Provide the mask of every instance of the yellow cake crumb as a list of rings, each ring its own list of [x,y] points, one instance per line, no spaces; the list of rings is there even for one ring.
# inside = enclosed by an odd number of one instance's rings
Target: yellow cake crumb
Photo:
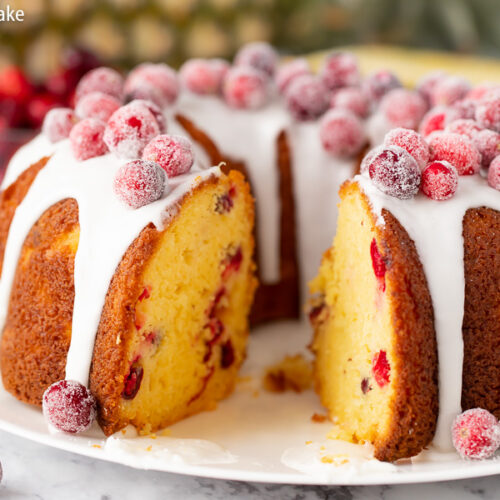
[[[160,433],[161,436],[166,437],[171,436],[172,432],[171,429],[165,428],[167,429],[163,429]]]
[[[310,362],[305,359],[301,354],[291,356],[286,355],[283,360],[267,369],[263,381],[264,389],[270,392],[284,392],[290,390],[299,393],[310,388],[312,384],[312,367]]]
[[[146,449],[146,451],[150,452],[152,449],[152,445],[149,445]]]

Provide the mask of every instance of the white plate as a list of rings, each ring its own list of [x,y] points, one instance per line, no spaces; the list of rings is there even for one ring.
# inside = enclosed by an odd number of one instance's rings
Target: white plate
[[[413,483],[477,477],[500,473],[500,458],[474,462],[460,460],[456,454],[442,455],[431,454],[416,461],[394,466],[373,461],[361,460],[359,468],[350,464],[339,466],[321,462],[321,456],[338,451],[337,443],[325,439],[331,424],[311,422],[312,413],[324,413],[314,392],[271,394],[261,389],[261,377],[266,367],[282,359],[283,355],[303,352],[310,334],[308,328],[298,323],[285,322],[259,329],[252,333],[248,358],[241,372],[241,379],[233,396],[219,404],[216,410],[191,417],[171,427],[170,437],[119,438],[106,441],[97,427],[83,435],[73,436],[49,432],[40,411],[17,401],[0,386],[0,428],[17,435],[57,448],[134,467],[216,478],[274,483],[347,485]]]

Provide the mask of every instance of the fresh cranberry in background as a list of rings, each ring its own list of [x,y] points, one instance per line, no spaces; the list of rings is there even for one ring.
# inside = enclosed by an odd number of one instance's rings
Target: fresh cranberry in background
[[[403,86],[395,74],[388,70],[381,70],[368,75],[362,84],[362,88],[372,101],[378,102],[389,91]]]
[[[44,118],[48,111],[64,104],[59,98],[47,92],[42,92],[33,96],[26,105],[25,111],[28,122],[31,127],[38,128],[42,125]]]
[[[22,70],[22,69],[15,65],[7,66],[7,67],[0,72],[0,99],[9,98],[20,103],[26,103],[34,91],[33,85],[30,82]]]

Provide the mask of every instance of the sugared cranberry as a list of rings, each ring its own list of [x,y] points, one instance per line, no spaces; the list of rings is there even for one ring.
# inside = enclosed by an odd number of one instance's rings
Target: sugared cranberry
[[[451,107],[446,107],[438,106],[428,111],[423,117],[419,126],[419,133],[426,137],[428,137],[431,133],[444,130],[447,125],[453,121],[461,118],[459,111]]]
[[[44,120],[42,129],[43,133],[47,136],[50,142],[54,143],[69,137],[70,131],[77,122],[77,118],[73,110],[69,108],[54,108],[47,113]]]
[[[231,340],[227,340],[226,342],[221,345],[221,358],[220,362],[221,364],[221,368],[226,369],[230,367],[234,363],[235,357],[234,349]]]
[[[439,79],[434,87],[432,94],[432,101],[433,105],[450,105],[464,98],[471,88],[469,82],[462,77],[454,76],[446,76],[446,77]]]
[[[500,153],[500,134],[492,130],[484,129],[477,133],[472,138],[472,142],[478,150],[481,156],[481,163],[483,167],[487,168],[496,156],[497,157]]]
[[[269,98],[269,91],[268,80],[265,74],[259,70],[249,66],[235,67],[229,70],[225,78],[223,86],[223,91],[224,97],[229,106],[240,109],[256,109],[265,105]]]
[[[496,417],[486,410],[479,408],[475,408],[466,411],[456,417],[452,426],[452,438],[454,446],[462,458],[475,459],[485,459],[491,457],[500,446],[500,426]]]
[[[235,56],[234,63],[237,66],[248,66],[253,67],[265,73],[269,76],[273,76],[278,60],[278,56],[274,48],[270,44],[263,42],[253,42],[247,44],[240,49]]]
[[[155,118],[148,108],[139,102],[135,101],[118,109],[110,118],[107,123],[104,135],[104,140],[111,152],[122,158],[140,158],[144,148],[153,138],[159,134],[159,126]]]
[[[373,355],[372,362],[372,371],[376,382],[381,388],[385,386],[389,383],[390,379],[390,365],[387,356],[386,351],[381,350]]]
[[[420,134],[411,129],[399,128],[394,128],[384,137],[384,145],[389,146],[393,145],[398,146],[406,150],[416,161],[421,170],[426,167],[430,154],[428,144]]]
[[[275,81],[279,91],[282,95],[286,90],[287,88],[294,79],[299,76],[311,74],[311,70],[309,64],[307,60],[303,58],[298,58],[291,61],[280,66],[277,70],[275,78]]]
[[[53,384],[44,392],[43,396],[42,407],[44,416],[51,425],[58,430],[69,433],[77,433],[85,431],[90,427],[96,416],[96,402],[93,396],[87,388],[78,382],[70,380],[61,380]]]
[[[348,110],[344,109],[330,109],[321,120],[320,131],[320,138],[324,149],[333,155],[338,156],[352,156],[359,152],[366,142],[366,138],[361,120],[355,114]]]
[[[465,98],[460,100],[453,103],[452,108],[454,108],[462,119],[469,119],[473,120],[475,117],[476,108],[477,102],[471,99]]]
[[[500,156],[497,156],[491,163],[488,170],[488,184],[496,190],[500,191]]]
[[[416,86],[416,90],[422,95],[429,105],[433,104],[432,103],[432,97],[435,88],[440,81],[448,77],[448,75],[442,71],[438,70],[429,73],[425,75],[419,81]]]
[[[132,208],[136,209],[153,202],[159,199],[163,194],[167,185],[165,173],[159,165],[151,161],[140,160],[136,160],[127,163],[120,168],[115,175],[114,184],[114,191],[118,198]]]
[[[316,76],[310,75],[303,75],[295,78],[286,89],[285,96],[286,105],[293,116],[298,120],[304,121],[317,119],[320,116],[328,109],[329,103],[329,93],[321,81]]]
[[[466,98],[475,101],[479,101],[486,97],[491,93],[495,93],[500,90],[500,86],[498,83],[490,82],[484,82],[474,87],[467,93]]]
[[[81,97],[78,101],[75,110],[76,114],[81,118],[95,118],[104,122],[107,122],[111,115],[121,106],[121,102],[113,96],[99,92],[91,92]]]
[[[469,138],[469,139],[473,139],[475,135],[483,129],[476,121],[469,119],[459,119],[451,122],[445,127],[445,131],[458,134],[463,135]]]
[[[420,170],[416,161],[406,150],[397,146],[381,146],[378,150],[371,158],[367,166],[369,175],[376,187],[386,194],[401,199],[408,199],[413,197],[418,191],[420,185],[421,177]]]
[[[401,88],[390,90],[384,97],[380,104],[380,110],[383,114],[390,125],[394,127],[402,127],[416,130],[419,124],[427,110],[427,105],[424,99],[416,92]]]
[[[85,74],[77,85],[76,92],[76,102],[84,95],[94,92],[100,92],[112,96],[121,101],[123,97],[123,77],[116,71],[107,67],[101,67],[92,70]]]
[[[22,69],[14,65],[9,65],[0,72],[0,97],[11,99],[18,103],[26,103],[33,93],[33,87],[26,76]]]
[[[360,74],[357,61],[353,54],[345,52],[335,52],[326,57],[320,72],[320,77],[327,89],[333,90],[341,87],[350,86],[357,86],[360,82]]]
[[[455,193],[458,186],[458,173],[455,167],[446,161],[433,161],[422,171],[422,190],[425,195],[434,200],[440,201],[450,199]]]
[[[69,137],[70,142],[73,153],[77,159],[81,161],[106,154],[108,149],[104,141],[105,124],[98,120],[91,118],[87,118],[75,124],[70,132]]]
[[[330,102],[330,108],[343,108],[351,111],[362,118],[368,114],[370,107],[370,101],[366,93],[358,87],[346,87],[333,92]]]
[[[142,63],[131,71],[126,79],[124,89],[128,100],[139,99],[143,99],[152,101],[162,109],[172,104],[177,99],[179,91],[179,84],[176,72],[166,64],[162,64]]]
[[[159,127],[160,133],[165,133],[167,130],[167,122],[165,116],[161,110],[156,104],[149,100],[141,99],[135,99],[128,104],[140,104],[148,109],[157,121]]]
[[[144,373],[143,367],[135,363],[133,363],[125,379],[124,384],[124,388],[121,396],[125,399],[130,400],[134,399],[138,392],[140,388]]]
[[[375,276],[376,277],[381,291],[385,292],[386,285],[385,284],[386,264],[379,251],[377,243],[375,238],[373,238],[370,247],[370,254],[372,262],[372,266]]]
[[[145,148],[142,156],[143,160],[151,161],[156,163],[164,170],[168,177],[173,177],[187,173],[191,168],[194,162],[194,153],[192,143],[186,137],[174,135],[158,135],[149,142]]]
[[[460,175],[473,175],[479,171],[481,163],[481,155],[470,139],[464,136],[446,132],[435,134],[429,138],[429,143],[431,152],[430,161],[443,160],[452,164],[457,170]]]
[[[490,129],[500,133],[500,93],[495,93],[487,97],[486,97],[477,104],[476,108],[475,119],[482,127]]]
[[[221,91],[223,79],[229,67],[228,63],[225,71],[221,71],[222,67],[222,61],[218,60],[214,61],[206,59],[191,59],[184,63],[180,69],[179,74],[181,81],[186,88],[195,93],[204,95],[211,94],[216,94]]]
[[[395,74],[388,70],[380,70],[367,76],[362,85],[365,92],[373,102],[377,102],[389,91],[403,86]]]

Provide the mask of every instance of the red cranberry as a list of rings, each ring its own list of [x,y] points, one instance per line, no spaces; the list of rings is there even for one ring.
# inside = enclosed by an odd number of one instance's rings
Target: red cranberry
[[[455,76],[448,76],[438,80],[432,92],[432,103],[435,105],[450,105],[464,98],[470,90],[470,85],[468,81],[463,78]]]
[[[176,72],[166,64],[161,64],[143,63],[130,72],[125,82],[125,93],[129,100],[136,99],[145,99],[153,102],[162,109],[172,104],[177,99],[179,91],[179,84]]]
[[[231,340],[227,340],[226,342],[221,345],[221,361],[220,361],[222,369],[226,369],[230,367],[234,363],[235,359],[235,355],[233,346]]]
[[[78,382],[70,380],[62,380],[53,384],[44,392],[42,406],[44,416],[49,423],[58,430],[69,433],[77,433],[85,431],[90,427],[96,416],[96,402],[93,396],[87,388]]]
[[[290,84],[285,93],[285,98],[287,106],[294,118],[302,121],[313,120],[319,117],[328,109],[329,103],[329,93],[321,81],[316,77],[312,75],[303,75],[295,78]]]
[[[424,99],[416,92],[401,88],[390,90],[383,98],[380,105],[381,111],[390,125],[394,127],[402,127],[416,130],[419,124],[427,110],[427,105]]]
[[[497,92],[500,90],[500,86],[498,83],[490,82],[484,82],[474,87],[467,93],[466,98],[475,101],[479,101],[483,99],[489,95],[487,94],[492,94]]]
[[[326,57],[322,68],[320,72],[320,77],[327,89],[333,90],[340,87],[351,86],[357,86],[360,82],[360,75],[357,60],[353,54],[344,52],[335,52]]]
[[[455,193],[458,186],[458,173],[455,167],[446,161],[435,161],[428,164],[428,166],[422,171],[422,190],[425,195],[434,200],[440,201],[450,199]]]
[[[33,87],[24,73],[18,66],[11,65],[4,68],[0,73],[0,98],[8,98],[13,100],[18,103],[26,103],[33,94]]]
[[[135,99],[128,104],[139,104],[146,107],[151,113],[154,117],[159,127],[160,133],[165,133],[167,130],[167,122],[165,116],[159,107],[150,100],[140,99]]]
[[[153,202],[161,198],[167,186],[165,173],[158,164],[151,161],[139,160],[135,160],[125,164],[117,171],[114,181],[114,192],[118,198],[132,208],[136,209]]]
[[[475,135],[483,129],[476,121],[469,119],[459,119],[453,121],[446,126],[444,131],[458,134],[463,135],[469,138],[469,139],[473,139]]]
[[[475,117],[476,108],[477,102],[471,99],[466,98],[455,102],[452,106],[457,112],[461,119],[469,119],[473,120]]]
[[[345,87],[347,88],[342,88],[334,92],[329,103],[331,108],[343,108],[351,111],[362,118],[367,116],[370,108],[370,102],[366,93],[358,87]]]
[[[459,111],[457,109],[449,107],[438,106],[428,111],[424,116],[419,127],[419,131],[424,137],[428,137],[432,132],[444,130],[448,123],[461,118]]]
[[[378,386],[382,388],[388,384],[390,380],[390,365],[387,356],[386,351],[381,350],[374,354],[372,361],[372,370],[376,383],[377,381]]]
[[[242,47],[236,54],[234,62],[235,66],[250,66],[265,73],[269,76],[273,76],[278,60],[278,56],[274,48],[270,44],[263,42],[252,42],[254,43],[249,43]]]
[[[113,96],[105,94],[101,92],[91,92],[81,97],[77,103],[75,110],[76,114],[81,118],[95,118],[106,123],[111,115],[121,106],[121,102]]]
[[[477,133],[471,138],[474,145],[478,150],[481,156],[481,163],[483,167],[487,168],[496,156],[498,156],[500,152],[500,134],[492,130],[484,129]]]
[[[481,163],[481,155],[470,139],[464,136],[446,132],[436,134],[429,138],[429,142],[431,153],[430,161],[443,160],[448,162],[455,166],[460,175],[473,175],[479,171]]]
[[[380,290],[384,293],[386,288],[385,282],[386,266],[385,262],[380,253],[378,247],[377,243],[375,238],[373,238],[370,247],[370,255],[371,257],[373,270],[378,282]]]
[[[90,71],[84,75],[78,84],[76,90],[76,99],[77,101],[84,95],[97,91],[112,96],[121,101],[123,97],[123,77],[116,71],[107,67],[100,67]]]
[[[365,378],[362,379],[361,384],[361,390],[363,394],[367,394],[368,392],[372,390],[372,388],[370,384],[370,379],[365,377]]]
[[[104,140],[111,152],[122,158],[140,158],[144,148],[153,138],[159,134],[159,126],[155,118],[148,108],[139,102],[134,101],[120,108],[111,116],[107,123],[104,135]]]
[[[496,190],[500,191],[500,156],[497,156],[491,163],[488,170],[488,184]]]
[[[238,272],[241,266],[243,259],[243,255],[241,247],[238,247],[234,253],[226,257],[222,263],[223,267],[222,275],[221,276],[223,281],[225,281],[233,274]]]
[[[143,160],[151,161],[156,163],[164,170],[168,177],[173,177],[187,173],[191,168],[194,162],[194,153],[192,143],[186,137],[174,135],[158,135],[149,142],[145,148],[142,156]]]
[[[487,97],[486,97],[477,104],[476,108],[475,119],[482,127],[490,129],[500,133],[500,93],[495,93]]]
[[[370,162],[367,166],[369,175],[376,187],[386,194],[401,199],[410,199],[417,193],[420,185],[421,177],[420,170],[416,161],[406,150],[397,146],[383,146],[378,149],[377,153],[372,156]]]
[[[73,153],[77,159],[81,161],[106,154],[108,150],[104,140],[104,135],[105,127],[104,123],[92,118],[87,118],[75,124],[70,132],[69,137],[70,142]]]
[[[203,59],[191,59],[184,63],[180,69],[179,74],[181,81],[187,89],[197,94],[216,94],[221,91],[223,79],[230,65],[226,64],[226,71],[222,71],[221,60],[215,61]]]
[[[242,66],[236,67],[229,70],[224,80],[223,89],[224,98],[229,106],[240,109],[255,109],[263,107],[267,102],[269,98],[269,92],[268,79],[264,73],[252,67]]]
[[[381,70],[367,76],[362,85],[365,92],[372,101],[377,102],[387,93],[391,90],[402,87],[401,82],[395,74],[388,70]]]
[[[428,144],[421,135],[413,130],[402,128],[396,128],[387,133],[384,139],[384,145],[389,146],[393,145],[398,146],[404,149],[416,160],[418,165],[421,170],[426,166],[430,155]]]
[[[129,372],[125,378],[124,384],[124,388],[121,396],[125,399],[130,400],[134,399],[138,392],[140,388],[144,373],[143,367],[135,363],[134,362],[130,368]]]
[[[452,438],[455,448],[462,458],[473,459],[485,459],[491,457],[500,446],[500,426],[496,417],[486,410],[479,408],[475,408],[466,411],[456,417],[452,426]]]
[[[236,194],[236,190],[235,187],[231,187],[228,192],[221,195],[217,197],[215,211],[220,214],[229,213],[234,205],[234,198]]]
[[[309,64],[307,60],[303,58],[298,58],[291,61],[280,66],[277,70],[275,80],[279,91],[282,95],[294,79],[299,76],[311,74],[311,70]]]
[[[77,121],[77,117],[71,108],[54,108],[47,113],[44,120],[42,130],[44,134],[46,134],[50,142],[54,143],[69,137],[70,132]]]
[[[429,105],[432,104],[432,97],[435,88],[440,81],[448,77],[448,75],[442,71],[438,70],[429,73],[419,80],[417,84],[416,89],[424,98]]]
[[[344,109],[330,109],[321,120],[320,129],[320,138],[324,149],[333,155],[338,156],[352,156],[359,152],[365,143],[366,138],[361,120],[355,114],[348,110]]]

